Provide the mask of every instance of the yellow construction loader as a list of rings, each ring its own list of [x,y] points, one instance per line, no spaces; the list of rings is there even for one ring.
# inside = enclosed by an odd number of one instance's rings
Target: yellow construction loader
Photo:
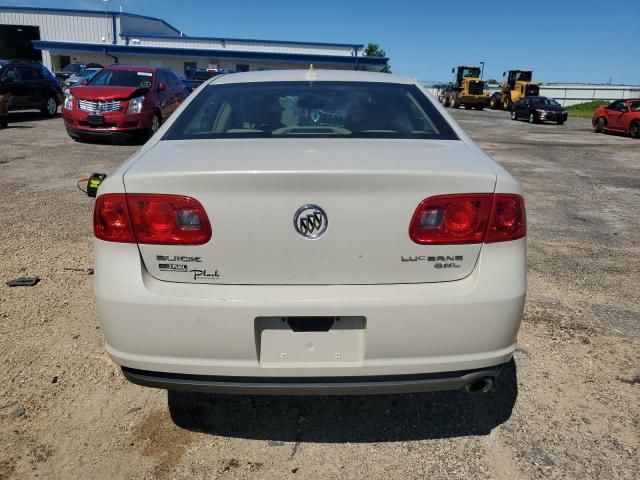
[[[481,111],[489,101],[489,95],[485,91],[485,87],[484,83],[481,79],[481,71],[480,67],[470,66],[459,66],[451,70],[456,75],[454,81],[443,88],[439,94],[439,101],[446,107],[459,108],[461,105],[468,109],[475,108]]]
[[[527,96],[539,96],[539,85],[532,83],[532,71],[526,70],[511,70],[507,72],[503,72],[503,76],[505,80],[501,85],[501,90],[492,95],[490,101],[490,107],[493,109],[511,110],[512,104]]]

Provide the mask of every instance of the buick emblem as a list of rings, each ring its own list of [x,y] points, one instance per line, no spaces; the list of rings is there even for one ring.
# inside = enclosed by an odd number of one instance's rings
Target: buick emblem
[[[328,220],[325,211],[320,207],[316,205],[304,205],[297,210],[294,216],[293,221],[295,230],[303,237],[309,239],[316,239],[320,237],[326,232],[328,225]]]

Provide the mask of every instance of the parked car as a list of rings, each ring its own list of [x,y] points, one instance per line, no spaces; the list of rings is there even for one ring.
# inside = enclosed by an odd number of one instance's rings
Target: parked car
[[[191,80],[197,80],[201,82],[208,80],[212,78],[220,75],[234,73],[235,71],[228,69],[221,69],[210,68],[206,69],[197,69],[192,72],[189,78]]]
[[[74,139],[116,137],[129,138],[135,135],[155,133],[163,122],[176,110],[188,95],[186,88],[174,73],[170,69],[121,65],[113,65],[103,69],[85,85],[71,87],[65,97],[63,115],[68,134]]]
[[[617,100],[605,106],[602,106],[595,110],[592,119],[592,124],[596,132],[600,133],[605,132],[619,132],[628,134],[633,138],[640,139],[640,99],[628,99],[626,100]]]
[[[189,94],[199,87],[203,82],[204,81],[196,80],[191,80],[179,75],[179,77],[180,81],[184,84]]]
[[[94,213],[95,292],[108,352],[130,381],[154,387],[245,394],[327,394],[403,392],[464,388],[472,392],[487,391],[503,365],[514,354],[526,290],[526,216],[521,187],[503,168],[485,154],[449,116],[442,115],[435,99],[416,81],[388,74],[356,71],[295,70],[241,73],[216,77],[188,98],[185,106],[131,159],[100,185]],[[324,113],[309,121],[313,111]]]
[[[67,80],[71,75],[79,73],[82,70],[86,68],[103,68],[102,64],[96,63],[72,63],[67,65],[54,74],[62,81]]]
[[[4,94],[0,93],[0,128],[7,128],[8,125],[9,113],[8,105],[12,95],[8,92]]]
[[[0,64],[0,96],[10,94],[10,101],[8,105],[8,111],[36,109],[41,111],[43,115],[50,117],[56,115],[58,107],[62,100],[62,91],[58,81],[54,79],[41,62],[28,60],[2,60]]]
[[[88,84],[88,81],[92,78],[100,71],[103,69],[101,68],[85,68],[76,73],[72,74],[65,82],[66,89],[77,84],[81,84],[85,80]]]
[[[554,99],[542,96],[528,96],[514,103],[511,112],[511,116],[512,120],[525,119],[532,123],[551,121],[555,122],[560,126],[568,119],[568,112],[557,102]]]

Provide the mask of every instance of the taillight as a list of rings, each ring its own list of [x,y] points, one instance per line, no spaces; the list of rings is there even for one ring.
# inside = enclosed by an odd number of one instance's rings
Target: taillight
[[[97,238],[108,241],[127,243],[135,243],[133,232],[125,196],[124,194],[106,194],[97,198],[94,209],[94,234]]]
[[[521,196],[510,194],[453,194],[430,197],[422,201],[415,211],[410,224],[409,231],[410,238],[416,243],[429,245],[487,243],[518,239],[526,236],[526,220],[524,202]]]
[[[205,211],[201,204],[194,199],[185,196],[158,194],[107,194],[97,197],[94,213],[94,232],[96,237],[103,240],[127,243],[177,245],[199,245],[208,242],[211,237],[211,227]]]
[[[491,215],[491,220],[484,243],[492,243],[518,239],[526,236],[526,213],[524,200],[520,195],[512,194],[495,194],[493,204]]]

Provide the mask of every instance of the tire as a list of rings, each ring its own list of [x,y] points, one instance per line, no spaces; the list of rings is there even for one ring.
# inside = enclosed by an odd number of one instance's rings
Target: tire
[[[630,134],[631,138],[638,139],[640,139],[640,123],[639,121],[635,121],[631,124],[630,129]]]
[[[149,137],[153,136],[159,129],[162,123],[162,120],[159,113],[155,112],[153,116],[151,121],[151,125],[149,129]]]
[[[459,108],[460,104],[460,103],[459,99],[457,95],[453,94],[450,99],[452,109],[453,108]]]
[[[563,125],[565,122],[564,120],[560,120],[556,122],[558,126],[559,125]]]
[[[603,117],[599,117],[601,118],[598,118],[594,127],[594,131],[597,133],[602,133],[604,132],[605,124],[605,120]]]
[[[537,122],[537,121],[534,114],[530,112],[528,120],[530,124],[533,124]]]
[[[503,110],[508,111],[512,110],[513,104],[510,97],[505,97],[502,102]]]
[[[42,115],[46,117],[53,117],[57,115],[57,111],[58,107],[57,100],[53,96],[49,96],[46,101],[45,104],[41,110]]]
[[[511,113],[511,120],[517,120],[517,114],[515,110],[512,110]]]
[[[0,129],[3,129],[8,127],[8,120],[5,116],[5,118],[0,118]]]
[[[484,109],[485,105],[483,104],[479,104],[475,106],[476,110],[481,111]]]
[[[469,105],[465,104],[464,107],[467,111],[468,110],[472,109],[472,105]]]
[[[445,95],[443,95],[441,101],[444,107],[448,108],[450,105],[449,101],[449,97]]]

